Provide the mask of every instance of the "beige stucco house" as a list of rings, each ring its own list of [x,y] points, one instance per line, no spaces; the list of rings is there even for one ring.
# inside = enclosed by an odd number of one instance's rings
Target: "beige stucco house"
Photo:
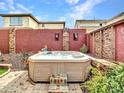
[[[119,14],[118,15],[113,17],[109,20],[108,21],[106,24],[107,25],[109,25],[122,20],[124,19],[124,12],[123,12]]]
[[[124,12],[121,13],[116,16],[115,16],[112,18],[108,20],[76,20],[75,24],[75,28],[81,29],[79,28],[83,29],[82,28],[86,29],[88,33],[93,31],[104,26],[112,24],[116,22],[124,19]]]
[[[87,32],[91,32],[91,31],[101,27],[105,25],[106,24],[106,20],[76,20],[75,27],[76,28],[81,29],[79,28],[83,28],[87,30]]]
[[[65,22],[61,22],[57,21],[59,22],[40,22],[39,24],[39,28],[42,29],[64,29],[65,27]]]
[[[64,29],[65,27],[65,22],[57,21],[59,22],[42,22],[38,21],[35,17],[30,14],[0,14],[1,17],[2,15],[3,19],[3,26],[6,27],[23,27],[27,28],[40,29]]]

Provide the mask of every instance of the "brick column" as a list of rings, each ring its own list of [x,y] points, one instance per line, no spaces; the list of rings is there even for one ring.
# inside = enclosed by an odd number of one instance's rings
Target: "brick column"
[[[67,30],[68,29],[64,29],[63,34],[63,49],[64,51],[68,51],[69,49],[69,34]]]
[[[14,46],[16,46],[15,42],[15,38],[16,30],[15,28],[11,28],[9,31],[9,53],[15,53],[16,47]]]

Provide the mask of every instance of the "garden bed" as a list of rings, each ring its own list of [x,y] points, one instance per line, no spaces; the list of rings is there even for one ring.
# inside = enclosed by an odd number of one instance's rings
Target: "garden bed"
[[[124,82],[123,84],[124,80],[124,65],[119,65],[115,67],[112,67],[108,69],[105,71],[92,67],[90,68],[90,72],[89,79],[85,82],[82,84],[81,85],[83,91],[85,91],[82,93],[124,93]]]

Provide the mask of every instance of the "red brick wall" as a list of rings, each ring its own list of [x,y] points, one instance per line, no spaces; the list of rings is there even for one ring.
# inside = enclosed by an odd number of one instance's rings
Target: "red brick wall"
[[[9,30],[7,29],[0,29],[0,51],[3,53],[9,53]]]
[[[49,50],[62,50],[62,32],[63,34],[62,30],[53,30],[55,29],[51,30],[28,30],[30,29],[26,30],[22,29],[21,30],[17,30],[16,33],[16,52],[27,51],[37,52],[42,49],[45,45],[47,45]],[[59,33],[59,41],[56,41],[55,38],[55,33]]]
[[[123,23],[121,24],[120,24],[116,26],[115,25],[116,38],[115,36],[116,40],[116,47],[115,50],[116,48],[115,54],[116,52],[116,60],[121,61],[123,61],[124,63],[124,23]]]
[[[71,29],[69,32],[69,49],[75,51],[79,51],[83,44],[86,44],[86,30],[84,29]],[[77,41],[73,40],[73,33],[76,33],[74,32],[78,33],[78,40]]]

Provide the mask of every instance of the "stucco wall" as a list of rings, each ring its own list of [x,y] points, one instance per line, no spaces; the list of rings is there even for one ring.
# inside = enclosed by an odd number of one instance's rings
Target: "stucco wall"
[[[63,43],[65,43],[69,45],[69,46],[70,47],[66,46],[67,47],[70,49],[68,50],[79,51],[82,46],[85,42],[86,45],[86,31],[83,29],[69,29],[69,32],[67,32],[66,33],[68,33],[67,38],[65,38],[65,33],[65,31],[62,29],[37,29],[39,30],[33,29],[21,29],[17,28],[15,29],[8,29],[7,31],[5,30],[0,30],[0,49],[3,53],[20,52],[24,51],[31,52],[37,52],[42,49],[45,45],[47,45],[49,50],[58,51],[59,51],[63,50],[65,46],[64,47]],[[78,39],[77,41],[73,40],[73,33],[76,33],[74,32],[78,33]],[[59,40],[57,40],[55,39],[55,35],[56,33],[59,34]],[[64,37],[65,39],[63,39]]]
[[[87,21],[83,22],[77,22],[76,27],[87,26],[100,26],[100,23],[103,23],[103,25],[106,25],[102,22],[90,21],[89,22]]]
[[[22,17],[23,23],[23,27],[28,27],[29,25],[29,17]]]
[[[29,27],[35,29],[39,28],[38,27],[38,23],[30,17],[28,17],[29,19]]]
[[[18,26],[11,26],[10,23],[10,17],[4,17],[3,20],[3,24],[4,22],[3,26],[6,27],[29,27],[29,17],[22,17],[22,25]]]
[[[71,29],[69,32],[69,50],[78,51],[79,51],[83,44],[86,44],[86,30],[84,29]],[[73,37],[73,35],[75,32],[78,33],[78,40],[74,40]]]
[[[76,22],[75,27],[76,28],[80,29],[78,28],[82,29],[86,29],[88,33],[97,29],[105,25],[105,22],[101,21],[94,21],[96,20],[92,21],[94,20],[90,21],[86,20],[88,21],[80,21]],[[99,25],[102,24],[102,26]]]
[[[63,29],[64,27],[64,25],[62,24],[39,24],[39,28],[42,29]],[[45,26],[42,26],[43,25]]]
[[[111,25],[109,24],[115,23],[120,20],[123,20],[124,18],[124,14],[122,15],[117,17],[110,20],[105,24],[107,25]]]
[[[10,17],[3,17],[3,24],[4,22],[3,26],[6,27],[27,27],[35,29],[63,29],[64,28],[64,24],[56,23],[57,24],[53,23],[49,24],[51,23],[44,23],[44,27],[41,26],[43,25],[38,23],[30,17],[24,16],[22,18],[22,25],[16,26],[10,26]]]
[[[0,51],[3,53],[9,53],[9,30],[7,29],[0,29]]]
[[[9,27],[10,23],[10,18],[8,17],[4,17],[3,20],[3,26],[5,27]]]
[[[21,30],[16,30],[16,52],[27,51],[33,52],[37,52],[43,48],[44,48],[45,45],[47,45],[49,50],[53,50],[55,51],[64,49],[62,47],[62,32],[63,34],[62,30],[27,30],[21,29],[23,30],[19,29]],[[59,39],[57,42],[55,39],[55,33],[59,33]]]
[[[121,61],[123,61],[124,63],[124,23],[120,24],[116,26],[115,25],[116,37],[116,60]]]

